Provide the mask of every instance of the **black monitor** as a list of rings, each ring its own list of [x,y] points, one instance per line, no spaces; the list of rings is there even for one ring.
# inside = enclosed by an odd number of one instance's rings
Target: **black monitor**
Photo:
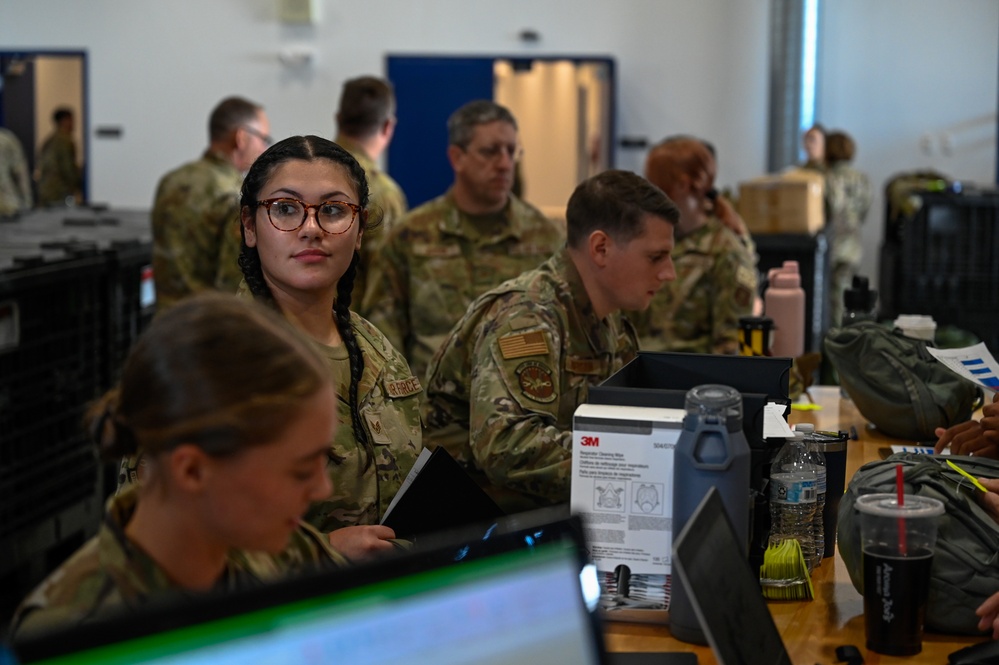
[[[284,581],[246,591],[177,604],[156,604],[93,623],[35,636],[14,645],[22,663],[155,663],[219,664],[256,662],[311,663],[321,662],[411,664],[546,662],[544,663],[605,663],[602,633],[596,611],[599,592],[595,568],[587,563],[576,517],[547,521],[551,514],[541,512],[539,520],[520,515],[471,530],[427,540],[432,546],[365,565]]]

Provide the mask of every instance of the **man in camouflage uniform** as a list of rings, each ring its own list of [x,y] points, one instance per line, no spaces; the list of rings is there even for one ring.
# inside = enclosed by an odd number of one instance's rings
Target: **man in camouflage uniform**
[[[66,205],[68,199],[80,200],[81,174],[76,159],[75,143],[73,139],[74,123],[74,114],[69,108],[58,108],[53,114],[54,132],[46,139],[41,148],[37,159],[38,183],[38,205]]]
[[[193,597],[192,592],[179,587],[159,564],[127,538],[126,527],[137,509],[138,497],[137,488],[133,487],[109,500],[104,519],[97,534],[84,545],[24,599],[14,616],[10,630],[10,635],[18,639],[55,627],[66,627],[106,617],[129,608],[137,609],[153,599],[163,600],[172,596],[179,600]],[[277,555],[241,550],[231,550],[224,570],[213,591],[228,590],[256,586],[262,582],[315,567],[324,568],[348,566],[348,560],[330,547],[321,533],[304,524],[294,531],[285,551]]]
[[[238,197],[244,173],[258,156],[270,145],[269,120],[261,107],[244,99],[233,97],[221,101],[212,112],[209,123],[209,147],[199,160],[188,163],[165,175],[158,185],[152,212],[154,282],[158,308],[166,308],[185,296],[209,289],[234,293],[243,278],[237,262],[240,248]]]
[[[8,216],[30,209],[32,205],[32,196],[30,175],[25,155],[20,142],[14,133],[0,126],[0,216]]]
[[[676,227],[676,245],[673,254],[677,278],[658,292],[647,312],[628,314],[636,326],[642,350],[680,352],[730,354],[738,353],[738,318],[752,314],[757,285],[755,248],[743,223],[728,202],[716,196],[713,189],[716,164],[710,149],[704,142],[692,137],[682,136],[666,140],[652,149],[646,162],[646,177],[670,196],[680,210],[680,220]]]
[[[363,76],[348,81],[344,84],[335,118],[338,129],[335,141],[353,155],[365,172],[369,189],[369,209],[376,218],[381,217],[376,225],[367,229],[359,252],[360,262],[354,284],[353,301],[359,305],[365,291],[367,277],[378,251],[381,241],[408,209],[405,195],[397,183],[375,163],[391,142],[396,123],[394,94],[390,83],[377,77]],[[358,307],[354,307],[361,315],[366,313]]]
[[[856,150],[854,140],[844,132],[833,132],[828,135],[826,143],[826,157],[828,165],[825,175],[825,209],[826,214],[825,231],[829,247],[830,283],[828,295],[831,326],[839,326],[843,313],[843,293],[849,286],[860,264],[863,250],[861,232],[861,226],[865,220],[872,201],[872,191],[868,176],[850,166]]]
[[[589,387],[603,381],[637,355],[637,338],[620,313],[621,309],[641,310],[648,306],[656,290],[673,277],[671,254],[677,209],[662,191],[629,171],[606,171],[581,183],[570,198],[567,209],[568,245],[539,267],[505,283],[475,300],[444,342],[430,366],[424,417],[424,444],[429,447],[444,446],[508,513],[569,500],[573,415],[578,405],[586,401]]]
[[[536,267],[564,243],[564,233],[558,224],[544,217],[540,211],[512,195],[514,168],[520,153],[516,121],[507,109],[490,101],[477,100],[460,107],[448,120],[449,141],[448,156],[456,177],[448,193],[411,211],[386,237],[377,262],[372,266],[362,311],[404,354],[417,377],[423,378],[430,360],[456,321],[462,316],[473,299],[507,279]]]

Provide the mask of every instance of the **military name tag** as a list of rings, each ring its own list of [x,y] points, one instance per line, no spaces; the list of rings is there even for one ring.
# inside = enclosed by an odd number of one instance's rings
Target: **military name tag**
[[[566,359],[565,365],[566,369],[569,373],[587,375],[599,374],[602,370],[603,364],[600,360],[589,358],[570,357]]]
[[[498,343],[504,360],[535,355],[544,355],[548,353],[548,346],[543,332],[535,331],[526,333],[510,334],[499,339]]]
[[[418,378],[413,376],[406,379],[395,381],[389,381],[385,382],[385,388],[387,393],[390,397],[397,398],[406,397],[420,392],[422,387]]]
[[[417,256],[436,258],[448,258],[461,256],[461,247],[452,245],[441,245],[426,243],[415,243],[412,248],[413,254]]]

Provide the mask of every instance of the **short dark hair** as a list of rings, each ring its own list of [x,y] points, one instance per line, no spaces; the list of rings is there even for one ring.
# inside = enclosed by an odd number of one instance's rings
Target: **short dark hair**
[[[471,141],[475,126],[500,121],[508,123],[517,129],[517,122],[513,115],[507,108],[489,100],[475,100],[465,104],[451,114],[447,122],[449,144],[464,148],[468,146]]]
[[[836,131],[829,133],[826,137],[826,161],[831,165],[840,162],[849,162],[854,158],[856,150],[856,146],[854,141],[850,135],[842,131]]]
[[[389,82],[373,76],[362,76],[345,82],[341,94],[336,119],[339,131],[349,136],[367,137],[378,131],[385,122],[394,115],[395,103],[393,88]]]
[[[52,117],[53,122],[57,124],[61,123],[64,119],[71,118],[74,116],[72,109],[65,107],[60,107],[54,110]]]
[[[567,224],[567,243],[569,247],[579,247],[594,230],[602,230],[617,241],[626,242],[640,235],[643,229],[643,214],[648,213],[674,224],[679,221],[679,210],[664,192],[644,178],[630,171],[618,170],[608,170],[586,180],[576,187],[568,202],[566,214]]]
[[[212,111],[209,120],[209,137],[211,141],[218,141],[223,140],[237,129],[255,120],[259,112],[263,110],[261,106],[240,97],[230,97],[221,101]]]

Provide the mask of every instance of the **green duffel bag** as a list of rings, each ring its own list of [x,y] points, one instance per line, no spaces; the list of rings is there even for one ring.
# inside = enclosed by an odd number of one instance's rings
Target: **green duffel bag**
[[[884,433],[895,438],[926,441],[936,440],[935,427],[948,427],[968,420],[979,403],[981,392],[974,384],[960,377],[930,355],[924,341],[907,337],[900,332],[873,322],[861,322],[844,327],[831,329],[824,338],[825,353],[837,371],[841,385],[856,405],[862,415]]]
[[[855,588],[862,594],[864,581],[860,532],[860,514],[854,508],[857,497],[868,493],[896,493],[896,466],[903,465],[906,494],[933,497],[944,502],[945,513],[938,518],[938,533],[931,570],[929,594],[925,623],[928,629],[946,633],[963,634],[983,634],[977,629],[978,620],[975,611],[984,601],[999,590],[999,524],[977,503],[975,495],[982,493],[945,462],[949,458],[974,477],[999,478],[999,461],[979,457],[922,455],[913,453],[898,453],[886,459],[869,463],[860,468],[853,477],[840,504],[837,531],[839,551]]]

